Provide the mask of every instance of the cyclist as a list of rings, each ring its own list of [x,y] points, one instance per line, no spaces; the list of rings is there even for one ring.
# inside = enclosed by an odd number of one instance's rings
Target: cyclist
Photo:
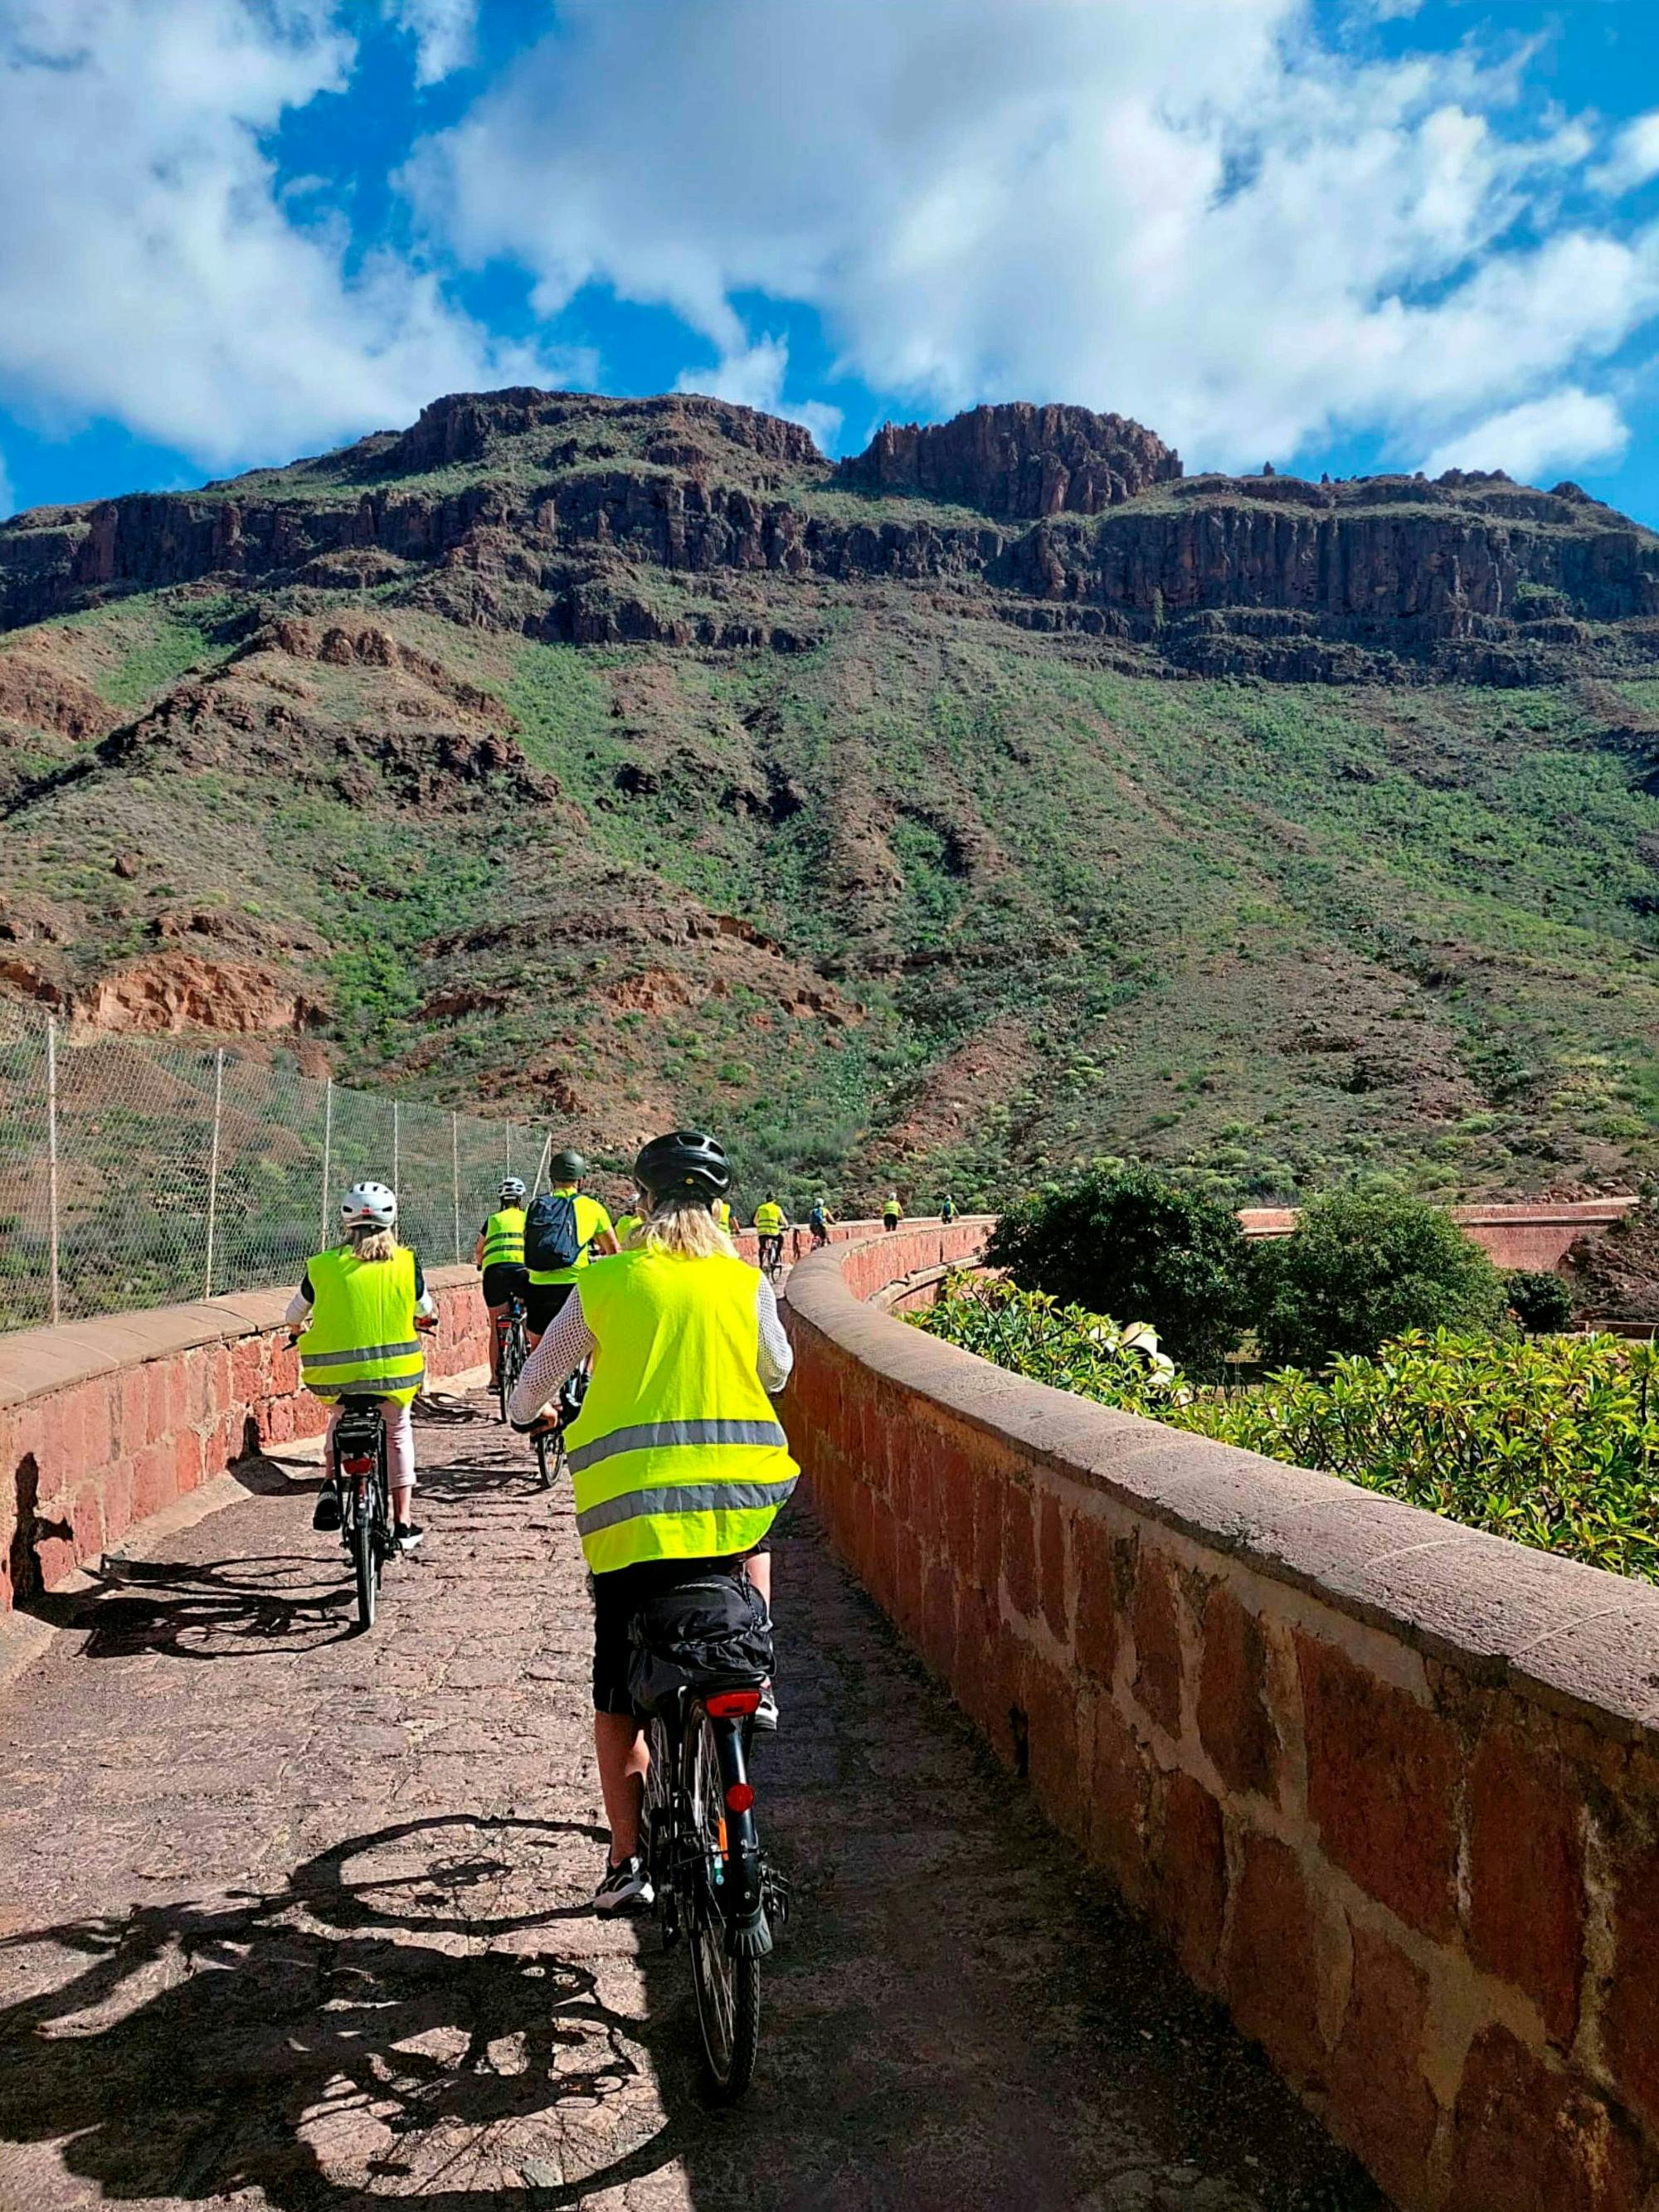
[[[641,1227],[645,1213],[648,1207],[648,1200],[645,1194],[635,1188],[630,1195],[629,1208],[617,1217],[613,1224],[613,1231],[620,1249],[626,1249],[636,1231]]]
[[[941,1207],[941,1219],[947,1225],[953,1222],[957,1215],[957,1209],[952,1195],[947,1192],[944,1197]]]
[[[550,1161],[550,1192],[535,1200],[526,1221],[526,1254],[528,1276],[527,1334],[532,1346],[537,1344],[575,1288],[578,1271],[586,1267],[592,1254],[614,1255],[620,1248],[606,1208],[579,1188],[587,1166],[581,1153],[564,1149]]]
[[[406,1553],[419,1546],[424,1533],[410,1517],[416,1479],[414,1436],[409,1407],[422,1379],[425,1361],[416,1333],[417,1319],[432,1320],[435,1312],[416,1255],[396,1240],[397,1200],[391,1188],[374,1181],[354,1184],[340,1203],[342,1242],[309,1260],[302,1283],[290,1301],[284,1320],[300,1336],[301,1377],[314,1395],[333,1405],[325,1449],[326,1473],[312,1523],[319,1531],[338,1531],[342,1523],[331,1447],[343,1394],[379,1395],[386,1416],[388,1477],[396,1542]]]
[[[526,1186],[521,1179],[508,1176],[500,1183],[499,1207],[483,1224],[475,1245],[474,1265],[482,1270],[482,1291],[491,1321],[489,1341],[490,1387],[498,1383],[502,1326],[509,1300],[515,1295],[525,1299],[529,1279],[524,1262],[524,1241]]]
[[[890,1190],[883,1207],[883,1218],[884,1228],[889,1233],[896,1231],[903,1216],[903,1210],[896,1190]]]
[[[778,1202],[775,1193],[769,1191],[756,1210],[752,1224],[758,1240],[758,1261],[763,1273],[781,1264],[783,1231],[789,1224],[788,1217]]]
[[[634,1173],[650,1205],[638,1242],[617,1261],[586,1272],[526,1367],[508,1404],[512,1424],[528,1429],[581,1361],[593,1358],[593,1380],[569,1440],[576,1519],[593,1589],[595,1745],[611,1845],[594,1905],[602,1914],[649,1906],[653,1893],[638,1851],[647,1745],[628,1692],[630,1623],[642,1601],[656,1591],[720,1572],[746,1577],[769,1605],[771,1575],[765,1539],[799,1473],[767,1395],[782,1388],[793,1363],[770,1285],[739,1258],[712,1210],[731,1180],[724,1151],[706,1133],[687,1130],[657,1138],[640,1153]],[[757,1724],[776,1727],[776,1705],[769,1696]]]
[[[819,1248],[827,1244],[830,1240],[829,1231],[836,1218],[825,1199],[821,1196],[813,1202],[809,1213],[809,1227],[815,1248]]]
[[[732,1210],[729,1200],[724,1196],[716,1200],[712,1210],[717,1224],[728,1235],[732,1234],[733,1224]]]

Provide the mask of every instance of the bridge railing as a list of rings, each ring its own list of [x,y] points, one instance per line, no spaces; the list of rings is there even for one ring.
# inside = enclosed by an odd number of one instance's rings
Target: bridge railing
[[[784,1416],[812,1499],[842,1555],[1062,1830],[1162,1929],[1189,1978],[1216,1996],[1407,2212],[1493,2212],[1499,2207],[1636,2212],[1659,2175],[1659,1589],[1509,1544],[1336,1480],[1173,1431],[1012,1375],[908,1328],[871,1302],[897,1283],[900,1300],[931,1296],[933,1271],[973,1241],[963,1223],[944,1250],[936,1225],[810,1257],[791,1277],[787,1304],[797,1359]]]

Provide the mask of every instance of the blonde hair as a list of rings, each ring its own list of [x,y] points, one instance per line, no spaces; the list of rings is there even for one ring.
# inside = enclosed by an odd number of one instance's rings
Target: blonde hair
[[[688,1259],[701,1259],[720,1254],[737,1258],[737,1249],[730,1235],[717,1222],[706,1199],[686,1193],[672,1193],[653,1200],[641,1228],[629,1243]]]
[[[372,1262],[389,1261],[400,1248],[392,1229],[365,1225],[354,1226],[348,1231],[345,1241],[360,1261]]]

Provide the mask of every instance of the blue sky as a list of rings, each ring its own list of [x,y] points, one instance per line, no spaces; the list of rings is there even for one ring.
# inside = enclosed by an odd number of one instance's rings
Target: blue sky
[[[405,422],[439,392],[528,380],[624,392],[707,389],[805,419],[829,451],[856,450],[884,417],[936,418],[983,398],[1067,399],[1133,414],[1178,445],[1190,468],[1498,466],[1547,483],[1565,476],[1659,526],[1659,5],[1650,0],[0,0],[0,143],[8,147],[0,236],[0,509],[199,481]]]

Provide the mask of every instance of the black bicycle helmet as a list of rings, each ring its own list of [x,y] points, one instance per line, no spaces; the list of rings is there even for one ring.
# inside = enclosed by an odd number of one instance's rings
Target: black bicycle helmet
[[[587,1164],[584,1156],[574,1149],[565,1149],[553,1155],[550,1163],[550,1176],[556,1182],[574,1182],[580,1179],[586,1174]]]
[[[654,1139],[640,1152],[632,1170],[636,1183],[654,1200],[684,1191],[712,1199],[724,1194],[732,1181],[729,1164],[721,1146],[709,1135],[701,1131],[676,1131]]]

